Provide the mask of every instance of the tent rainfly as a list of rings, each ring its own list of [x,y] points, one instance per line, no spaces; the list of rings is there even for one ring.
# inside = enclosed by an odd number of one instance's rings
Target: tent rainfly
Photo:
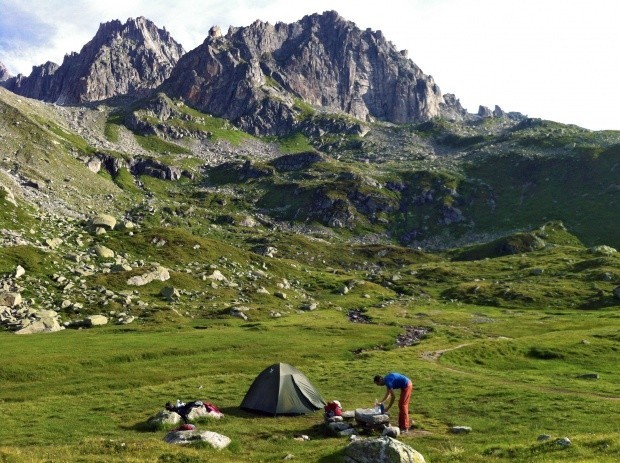
[[[284,363],[277,363],[268,367],[257,376],[241,403],[241,408],[249,411],[273,415],[296,415],[309,413],[322,408],[327,404],[305,375],[291,365]]]

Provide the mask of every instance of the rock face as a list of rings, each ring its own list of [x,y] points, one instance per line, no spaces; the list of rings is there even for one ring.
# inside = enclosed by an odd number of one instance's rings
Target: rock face
[[[345,456],[344,461],[347,463],[425,463],[424,457],[418,452],[411,447],[395,439],[388,437],[380,437],[382,438],[356,440],[350,443],[345,449]]]
[[[200,46],[183,56],[161,89],[171,97],[182,98],[189,104],[206,112],[231,120],[245,130],[259,134],[282,134],[290,132],[299,122],[300,109],[295,107],[299,99],[312,106],[320,107],[329,112],[343,112],[362,120],[379,119],[399,123],[427,120],[440,114],[440,105],[446,105],[438,86],[411,61],[402,54],[379,31],[361,30],[332,11],[308,16],[292,24],[277,23],[273,25],[258,20],[248,27],[230,28],[226,35],[212,34]]]
[[[170,35],[167,31],[157,28],[155,24],[142,17],[130,19],[124,24],[117,20],[101,24],[94,38],[82,48],[80,52],[66,55],[61,66],[51,62],[35,67],[29,77],[19,75],[5,81],[2,85],[15,93],[29,97],[59,104],[72,104],[104,100],[119,95],[128,95],[141,96],[155,88],[169,76],[172,69],[185,51]]]

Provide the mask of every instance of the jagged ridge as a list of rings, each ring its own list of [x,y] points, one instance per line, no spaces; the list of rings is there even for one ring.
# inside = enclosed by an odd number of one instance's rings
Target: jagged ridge
[[[28,97],[61,104],[72,104],[104,100],[119,95],[139,96],[156,87],[168,76],[184,52],[182,46],[175,41],[167,31],[157,28],[155,24],[142,17],[130,19],[124,24],[117,20],[101,24],[94,38],[84,46],[80,52],[66,55],[61,66],[51,62],[35,67],[29,77],[19,75],[6,81],[3,86],[16,93]]]
[[[379,119],[398,123],[425,121],[441,114],[442,106],[457,112],[463,111],[455,98],[446,103],[432,77],[425,74],[378,31],[361,30],[332,11],[308,16],[295,23],[272,25],[259,20],[247,27],[231,28],[225,37],[214,27],[204,43],[184,56],[161,88],[170,96],[180,98],[199,109],[233,121],[246,130],[259,134],[283,134],[293,129],[300,119],[299,101],[328,111],[345,113],[362,120]]]

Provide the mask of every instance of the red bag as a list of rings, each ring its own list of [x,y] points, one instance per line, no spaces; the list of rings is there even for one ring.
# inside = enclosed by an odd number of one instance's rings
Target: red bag
[[[342,416],[342,409],[339,401],[331,401],[327,403],[328,404],[324,407],[325,413],[325,414],[329,419],[329,417],[338,416]]]

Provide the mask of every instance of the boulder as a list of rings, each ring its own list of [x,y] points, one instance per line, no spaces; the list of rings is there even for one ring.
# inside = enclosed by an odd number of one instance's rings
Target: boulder
[[[163,428],[176,425],[180,423],[182,419],[180,415],[174,412],[163,410],[156,415],[148,419],[148,424],[151,429],[155,428],[156,429]]]
[[[175,301],[179,301],[181,296],[179,290],[173,287],[164,287],[160,292],[161,296],[168,301],[172,302]]]
[[[142,286],[156,280],[162,281],[166,281],[170,279],[170,275],[168,270],[164,267],[158,266],[153,270],[145,274],[132,277],[127,280],[127,285],[134,286]]]
[[[425,463],[425,459],[421,454],[411,447],[393,438],[385,437],[366,439],[357,439],[348,444],[344,451],[345,455],[344,461],[347,463]]]
[[[108,318],[102,315],[92,315],[88,317],[84,320],[84,322],[85,326],[89,327],[106,325],[108,322]]]
[[[15,272],[14,278],[17,279],[18,279],[26,273],[25,269],[20,265],[18,265]]]
[[[224,282],[222,281],[227,281],[227,278],[218,270],[214,270],[212,274],[208,276],[206,277],[214,281]]]
[[[97,255],[98,256],[102,258],[114,258],[115,254],[114,251],[102,245],[95,245],[94,250]]]
[[[613,294],[616,299],[620,299],[620,285],[613,290]]]
[[[274,247],[270,246],[258,246],[253,249],[255,253],[259,254],[260,255],[272,258],[274,258],[276,253],[278,253],[278,249]]]
[[[0,306],[5,306],[11,308],[18,306],[22,303],[22,297],[20,293],[9,292],[7,293],[0,293]]]
[[[86,163],[87,168],[94,173],[98,173],[101,170],[102,166],[102,160],[97,157],[91,157]]]
[[[91,223],[94,228],[100,227],[105,228],[109,230],[113,230],[116,225],[116,219],[112,216],[105,214],[99,214],[91,219]]]
[[[63,243],[63,240],[59,238],[54,238],[52,239],[47,239],[45,240],[45,244],[51,249],[55,249]]]
[[[229,437],[210,431],[205,431],[201,432],[197,430],[190,430],[188,431],[170,431],[164,438],[165,442],[173,444],[188,444],[198,442],[206,442],[216,449],[224,449],[231,443],[231,439]]]
[[[51,312],[55,315],[50,315],[43,313],[38,313],[41,318],[33,322],[27,326],[15,332],[15,334],[32,334],[45,333],[56,332],[64,329],[64,327],[60,325],[59,321],[58,316],[55,312],[51,311],[43,311],[46,312]]]

